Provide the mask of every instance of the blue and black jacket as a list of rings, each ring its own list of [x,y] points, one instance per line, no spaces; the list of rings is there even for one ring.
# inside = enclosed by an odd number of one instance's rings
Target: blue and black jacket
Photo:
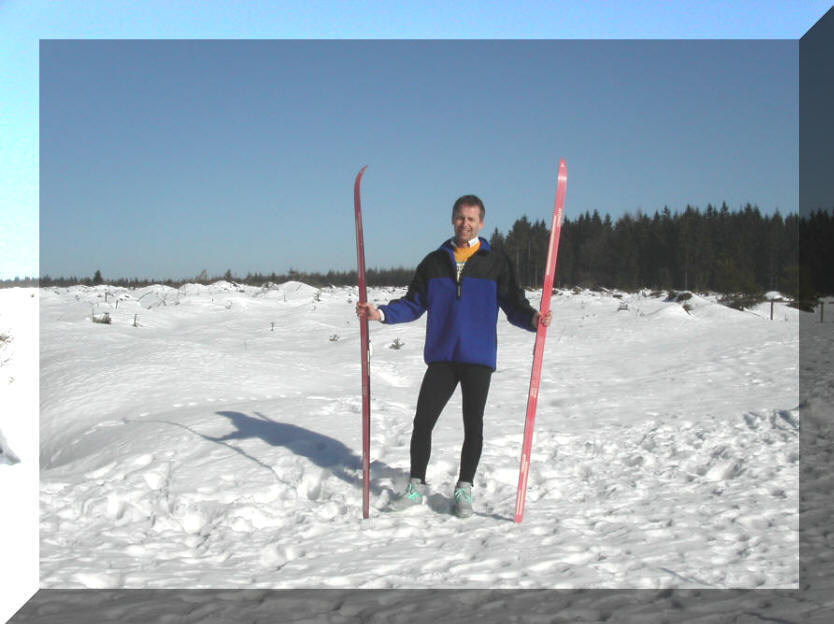
[[[448,240],[439,248],[425,257],[418,267],[405,296],[380,307],[385,316],[385,323],[393,324],[413,321],[428,311],[424,359],[427,365],[436,362],[458,362],[484,365],[494,370],[496,366],[498,308],[502,308],[511,324],[535,332],[532,322],[535,311],[530,305],[517,281],[513,268],[505,253],[492,249],[484,238],[480,238],[480,249],[466,262],[458,282],[453,242]]]

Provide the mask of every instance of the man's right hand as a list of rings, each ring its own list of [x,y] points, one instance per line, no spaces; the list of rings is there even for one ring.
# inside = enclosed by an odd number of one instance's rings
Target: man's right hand
[[[358,317],[366,316],[370,320],[381,321],[382,316],[378,309],[372,304],[368,302],[363,303],[359,301],[356,305],[356,313]]]

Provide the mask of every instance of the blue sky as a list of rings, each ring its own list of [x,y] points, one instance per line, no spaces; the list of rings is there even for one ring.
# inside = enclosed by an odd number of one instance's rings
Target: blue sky
[[[449,233],[449,208],[459,194],[477,192],[487,204],[487,231],[507,229],[520,214],[545,219],[552,208],[557,159],[569,161],[567,216],[594,209],[613,214],[725,202],[733,208],[750,201],[768,212],[797,210],[797,40],[829,7],[830,3],[725,2],[559,3],[457,3],[454,13],[442,3],[370,3],[359,8],[340,3],[293,4],[250,3],[234,12],[226,2],[0,3],[0,69],[7,88],[0,103],[5,140],[0,147],[0,277],[38,274],[89,275],[100,268],[106,277],[190,277],[207,268],[210,274],[354,268],[351,181],[362,164],[370,165],[364,181],[366,255],[369,266],[413,265]],[[238,41],[242,39],[447,39],[509,38],[515,41]],[[100,41],[104,39],[229,39],[225,41]],[[692,38],[741,39],[737,41],[696,41]]]

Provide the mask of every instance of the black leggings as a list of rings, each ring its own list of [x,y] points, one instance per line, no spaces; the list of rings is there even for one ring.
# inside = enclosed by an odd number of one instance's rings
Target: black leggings
[[[419,393],[410,447],[411,463],[411,477],[420,479],[424,482],[431,451],[431,433],[442,411],[459,383],[461,387],[464,430],[464,440],[461,454],[459,480],[472,484],[481,453],[483,441],[483,415],[490,384],[492,369],[481,365],[453,363],[433,363],[428,366]]]

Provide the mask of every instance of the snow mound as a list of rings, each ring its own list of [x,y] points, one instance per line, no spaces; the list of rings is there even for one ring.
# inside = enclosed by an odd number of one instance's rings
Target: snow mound
[[[179,294],[178,290],[166,285],[155,284],[134,290],[133,296],[144,308],[149,309],[162,306],[169,305],[178,301]]]
[[[646,316],[662,319],[681,319],[692,320],[694,317],[688,312],[684,308],[681,304],[675,303],[665,303],[655,311],[647,313]]]
[[[295,302],[299,301],[308,302],[315,296],[319,289],[297,281],[290,281],[280,284],[273,284],[263,289],[263,296],[272,299],[276,299],[289,302]]]
[[[14,454],[4,436],[2,431],[0,429],[0,464],[14,464],[20,461],[18,457]]]
[[[723,320],[728,321],[738,321],[743,322],[747,320],[748,313],[728,306],[718,302],[718,298],[713,296],[708,297],[704,297],[693,295],[692,299],[686,302],[689,305],[690,311],[696,318],[703,320],[707,319],[719,321]]]
[[[769,291],[763,296],[768,300],[787,300],[790,299],[778,291]]]
[[[773,321],[779,321],[798,322],[800,312],[797,308],[789,306],[787,301],[782,301],[776,300],[773,304]],[[749,311],[761,317],[769,320],[771,315],[771,301],[766,301],[752,307]]]
[[[179,289],[179,293],[183,296],[199,296],[211,292],[212,288],[208,285],[193,283],[188,283],[182,285]]]
[[[235,292],[240,290],[241,286],[237,284],[224,280],[219,280],[206,287],[205,286],[206,291],[211,292]]]

